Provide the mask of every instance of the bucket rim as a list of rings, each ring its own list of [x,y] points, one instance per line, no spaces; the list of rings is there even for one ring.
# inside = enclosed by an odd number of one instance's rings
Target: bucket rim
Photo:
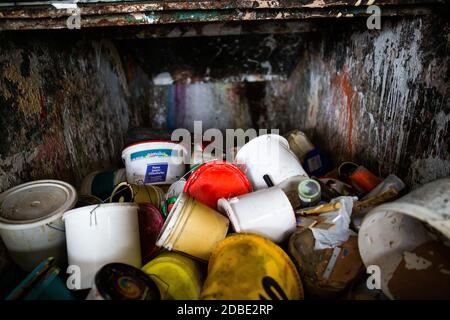
[[[97,211],[98,210],[102,210],[113,207],[130,208],[135,208],[136,210],[139,208],[138,204],[131,202],[123,202],[121,203],[104,203],[77,208],[70,210],[66,212],[62,215],[62,220],[66,220],[75,214],[81,215],[79,214],[88,214],[91,212]]]
[[[444,217],[440,217],[430,209],[414,204],[403,202],[397,201],[386,203],[376,207],[366,214],[361,225],[361,229],[366,224],[365,221],[369,221],[370,218],[378,214],[382,214],[388,212],[396,212],[419,220],[428,224],[440,232],[444,235],[450,240],[450,225]]]
[[[197,270],[194,270],[200,267],[199,266],[200,262],[191,257],[181,253],[172,251],[167,251],[158,255],[150,261],[145,264],[141,269],[144,272],[151,276],[152,274],[150,273],[152,268],[161,267],[167,268],[169,266],[190,278],[194,277]]]
[[[115,269],[119,269],[121,272],[125,273],[127,277],[130,277],[147,287],[157,298],[156,300],[160,300],[160,292],[154,280],[150,277],[141,269],[125,263],[117,262],[113,262],[104,265],[98,270],[94,278],[94,283],[95,287],[99,293],[103,297],[107,297],[108,300],[113,298],[112,292],[114,288],[113,286],[108,286],[108,272],[114,272]],[[145,295],[145,290],[142,292],[140,292],[141,298]]]
[[[187,180],[184,186],[183,192],[188,193],[190,188],[198,180],[200,176],[209,170],[217,166],[221,166],[227,170],[237,175],[240,179],[244,186],[248,191],[248,192],[252,192],[253,190],[252,186],[248,178],[242,170],[238,168],[235,164],[225,161],[221,160],[215,160],[201,164],[195,171],[194,170]]]
[[[320,197],[321,190],[321,186],[320,185],[316,180],[309,178],[307,179],[305,179],[300,182],[299,183],[297,188],[298,194],[300,198],[311,199],[315,199],[319,197]],[[318,192],[314,194],[310,195],[303,193],[303,190],[299,190],[306,184],[308,183],[312,183],[317,186],[318,190]]]
[[[218,200],[218,204],[217,206],[219,211],[222,212],[222,210],[224,210],[229,219],[233,226],[233,227],[237,233],[241,233],[241,228],[240,226],[239,219],[231,203],[230,202],[231,199],[238,198],[236,197],[230,199],[221,198]]]
[[[126,146],[122,151],[122,155],[123,155],[128,152],[132,149],[140,145],[150,144],[161,143],[167,143],[172,144],[176,146],[179,146],[184,149],[184,146],[178,142],[176,142],[169,140],[146,140],[142,141],[136,142]]]
[[[44,216],[38,218],[25,220],[11,220],[0,216],[0,230],[18,230],[29,229],[47,224],[61,218],[65,212],[70,211],[76,204],[78,200],[78,196],[74,187],[70,184],[64,181],[49,179],[39,180],[24,183],[7,190],[0,194],[0,206],[6,197],[18,191],[31,187],[37,187],[47,185],[52,185],[55,187],[59,187],[67,194],[67,200],[62,206]]]
[[[173,231],[178,224],[179,220],[178,218],[184,213],[184,209],[190,198],[187,194],[183,192],[178,196],[177,200],[173,206],[159,234],[156,242],[156,246],[165,248],[171,251],[174,243],[169,243],[169,239],[171,236]]]
[[[289,145],[288,140],[284,137],[278,134],[274,134],[270,133],[272,134],[266,134],[258,136],[248,142],[241,147],[236,154],[235,159],[236,162],[242,161],[242,159],[240,160],[238,159],[240,155],[244,156],[248,149],[255,144],[263,139],[272,138],[273,138],[277,139],[280,143],[282,145],[288,149],[289,149]]]

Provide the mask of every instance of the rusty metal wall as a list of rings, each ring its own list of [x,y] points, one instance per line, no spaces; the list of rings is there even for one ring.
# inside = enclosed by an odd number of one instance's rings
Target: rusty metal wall
[[[367,31],[364,23],[336,25],[331,32],[314,33],[307,41],[298,65],[290,79],[292,94],[289,98],[289,109],[292,114],[291,126],[304,128],[312,135],[316,143],[328,151],[336,161],[351,159],[365,164],[382,177],[393,171],[413,186],[450,174],[450,25],[448,16],[394,20],[383,19],[381,30]]]
[[[203,38],[127,40],[114,40],[107,37],[77,36],[54,33],[33,33],[22,36],[4,35],[0,49],[0,126],[2,130],[0,141],[0,191],[22,182],[40,178],[59,178],[78,184],[86,172],[118,162],[126,129],[132,125],[144,125],[159,129],[192,128],[193,120],[204,120],[204,127],[278,128],[283,132],[295,128],[306,129],[317,144],[329,152],[336,162],[349,159],[364,163],[381,176],[393,171],[413,184],[419,184],[450,173],[449,124],[450,119],[448,49],[449,26],[448,17],[384,19],[381,31],[367,31],[364,21],[338,21],[320,26],[317,32],[286,35],[253,35]],[[238,58],[228,63],[233,51]]]
[[[31,34],[18,36],[15,34],[2,36],[0,50],[0,191],[26,181],[43,178],[56,178],[76,183],[91,170],[117,162],[123,143],[125,132],[131,124],[140,124],[139,111],[131,108],[127,100],[129,90],[121,60],[113,43],[107,40],[87,40],[75,37],[56,37],[52,34],[42,35]]]

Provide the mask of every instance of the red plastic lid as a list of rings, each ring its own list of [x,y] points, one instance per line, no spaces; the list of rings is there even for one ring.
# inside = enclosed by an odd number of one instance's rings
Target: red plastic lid
[[[219,160],[205,163],[200,166],[190,175],[184,188],[184,192],[188,194],[200,202],[207,205],[212,208],[217,210],[217,201],[221,198],[226,198],[226,199],[252,192],[251,184],[245,174],[235,165],[224,161]]]

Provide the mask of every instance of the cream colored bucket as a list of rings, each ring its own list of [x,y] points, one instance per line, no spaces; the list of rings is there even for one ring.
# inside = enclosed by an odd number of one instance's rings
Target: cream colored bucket
[[[158,238],[156,245],[171,250],[183,252],[191,256],[207,261],[218,242],[224,239],[227,233],[229,223],[228,219],[216,211],[190,197],[186,193],[182,193],[177,200],[172,209]]]

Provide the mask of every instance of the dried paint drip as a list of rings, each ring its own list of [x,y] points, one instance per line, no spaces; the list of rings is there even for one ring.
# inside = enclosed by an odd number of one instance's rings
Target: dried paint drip
[[[411,252],[404,252],[404,257],[405,265],[406,269],[411,270],[424,270],[431,266],[432,262],[420,257],[415,254]]]

